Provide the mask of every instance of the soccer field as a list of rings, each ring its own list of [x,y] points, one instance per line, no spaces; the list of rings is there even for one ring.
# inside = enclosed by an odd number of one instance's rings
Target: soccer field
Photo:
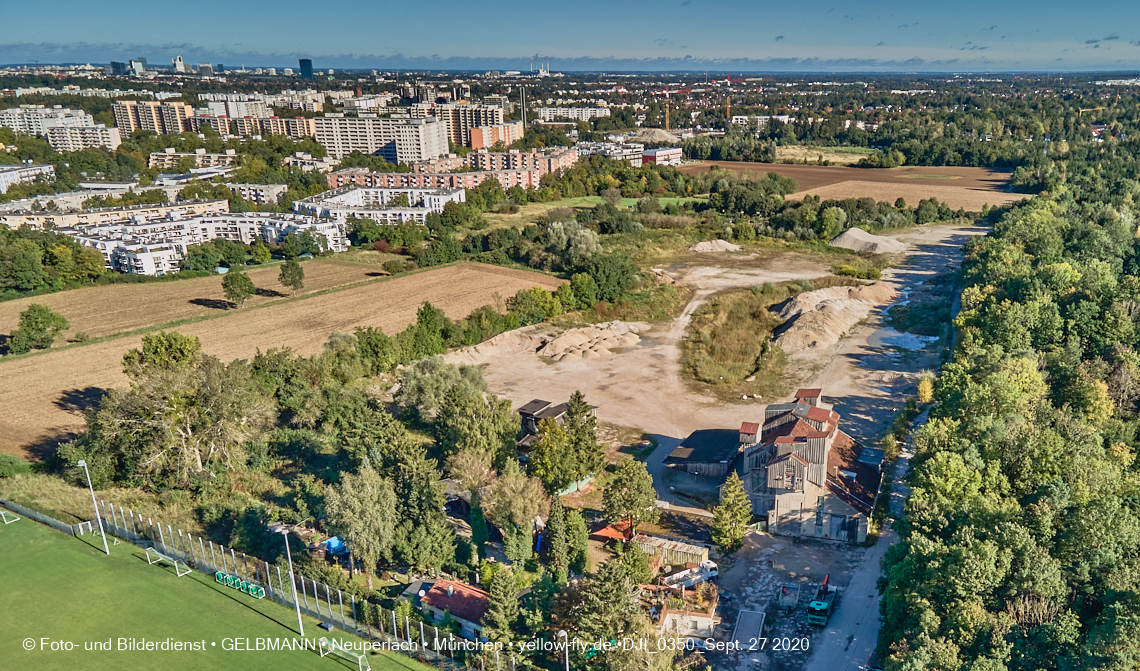
[[[111,557],[87,543],[27,519],[0,527],[0,668],[23,671],[82,670],[241,669],[274,671],[355,669],[356,665],[308,650],[265,651],[233,649],[240,646],[256,648],[258,639],[291,639],[296,637],[296,613],[267,599],[255,600],[239,591],[216,584],[210,577],[196,571],[178,578],[169,565],[148,565],[143,550],[127,543],[111,546]],[[380,671],[435,671],[397,653],[367,654],[371,668]],[[200,651],[119,650],[119,638],[160,642],[168,640],[197,643]],[[305,630],[308,637],[331,636],[306,617]],[[52,643],[71,642],[72,650],[51,650]],[[93,643],[110,641],[110,650],[93,650]],[[339,628],[332,635],[342,638]]]

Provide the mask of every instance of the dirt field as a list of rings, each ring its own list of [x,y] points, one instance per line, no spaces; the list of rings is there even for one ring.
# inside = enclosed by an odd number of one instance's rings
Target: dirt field
[[[913,207],[922,199],[933,196],[955,208],[978,211],[984,203],[998,205],[1019,200],[1025,196],[1006,192],[1009,174],[983,168],[910,166],[893,169],[872,169],[847,167],[712,161],[680,166],[679,171],[691,174],[707,172],[713,164],[740,175],[749,172],[758,176],[772,171],[796,179],[800,188],[791,198],[799,198],[806,194],[817,195],[824,199],[833,198],[865,197],[893,201],[901,196]]]
[[[543,274],[476,264],[463,264],[354,287],[274,306],[221,313],[219,317],[178,327],[181,333],[201,337],[204,351],[226,360],[251,357],[259,348],[288,347],[307,356],[320,351],[330,332],[368,325],[379,327],[391,335],[413,321],[420,303],[430,301],[452,318],[463,318],[477,307],[491,303],[496,292],[505,298],[532,285],[555,289],[561,281]],[[0,451],[41,459],[57,442],[83,427],[83,412],[91,407],[104,389],[127,384],[120,367],[123,354],[142,340],[136,335],[0,362],[0,374],[7,383],[0,391],[0,406],[6,409],[0,420]]]
[[[956,182],[945,179],[916,178],[895,183],[859,181],[846,181],[795,193],[788,198],[797,200],[809,195],[817,196],[823,200],[871,197],[878,201],[892,202],[901,197],[912,207],[924,199],[933,197],[955,209],[964,209],[970,212],[980,212],[984,205],[997,206],[1018,201],[1028,197],[1023,194],[1008,193],[961,186]]]
[[[71,330],[64,334],[64,339],[82,331],[94,338],[187,319],[221,314],[228,308],[222,289],[220,275],[187,280],[142,284],[122,284],[85,288],[0,303],[0,333],[10,333],[17,325],[20,312],[33,303],[43,304],[60,313],[71,322]],[[305,287],[298,296],[353,283],[373,279],[386,274],[377,266],[343,262],[332,259],[318,259],[301,263],[305,272]],[[277,282],[280,264],[251,268],[248,273],[261,292],[247,301],[247,307],[260,305],[290,296],[291,292]]]

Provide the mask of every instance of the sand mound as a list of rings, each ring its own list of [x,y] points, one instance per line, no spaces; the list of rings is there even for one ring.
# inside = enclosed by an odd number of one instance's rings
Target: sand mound
[[[660,143],[680,143],[680,138],[673,134],[661,129],[643,129],[635,136],[630,139],[631,142]]]
[[[741,247],[723,240],[718,239],[713,241],[704,241],[696,244],[689,248],[690,251],[699,252],[713,252],[736,251],[740,251]]]
[[[843,248],[861,252],[866,252],[879,254],[900,252],[906,249],[906,244],[892,238],[873,235],[859,228],[851,228],[830,241],[830,245],[834,247]]]
[[[637,334],[639,326],[622,322],[611,322],[568,331],[541,346],[538,350],[538,355],[549,357],[559,362],[563,361],[583,359],[597,359],[612,356],[612,350],[633,347],[641,341]]]
[[[875,306],[889,303],[897,294],[889,284],[874,283],[870,285],[855,287],[832,287],[798,295],[788,302],[779,312],[780,317],[791,322],[790,326],[774,340],[788,354],[808,349],[824,348],[838,342],[839,338],[853,326],[868,315]]]

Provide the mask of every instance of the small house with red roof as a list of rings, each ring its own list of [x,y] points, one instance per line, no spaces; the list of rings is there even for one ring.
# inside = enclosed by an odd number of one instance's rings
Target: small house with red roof
[[[881,479],[882,450],[869,450],[839,428],[840,417],[831,404],[824,403],[821,389],[800,389],[791,403],[772,404],[766,408],[758,439],[751,445],[744,445],[743,436],[755,424],[745,423],[741,430],[743,451],[743,480],[757,515],[767,515],[769,533],[857,542],[863,542]]]
[[[460,625],[461,634],[464,638],[475,641],[479,640],[482,634],[483,626],[482,621],[489,607],[489,594],[482,589],[460,582],[448,580],[438,580],[420,599],[423,610],[437,624],[441,624],[449,617]]]

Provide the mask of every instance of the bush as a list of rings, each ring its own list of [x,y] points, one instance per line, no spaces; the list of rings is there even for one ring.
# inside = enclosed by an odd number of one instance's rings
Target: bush
[[[400,260],[391,260],[384,263],[382,267],[387,272],[392,275],[400,273],[405,270],[405,263]]]
[[[0,478],[11,477],[17,474],[31,473],[31,464],[15,456],[6,454],[0,453]]]
[[[837,275],[859,278],[859,279],[876,280],[881,279],[881,273],[877,268],[871,267],[859,267],[849,264],[845,264],[834,267],[832,272]]]

